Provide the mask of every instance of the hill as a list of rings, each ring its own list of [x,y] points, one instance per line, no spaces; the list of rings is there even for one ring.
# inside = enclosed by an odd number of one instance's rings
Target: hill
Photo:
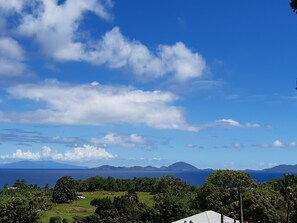
[[[167,167],[167,170],[176,171],[197,171],[198,169],[194,166],[190,164],[183,162],[177,162]]]
[[[282,164],[284,165],[279,165],[271,168],[263,169],[263,171],[268,172],[283,173],[297,173],[297,165],[288,165]]]

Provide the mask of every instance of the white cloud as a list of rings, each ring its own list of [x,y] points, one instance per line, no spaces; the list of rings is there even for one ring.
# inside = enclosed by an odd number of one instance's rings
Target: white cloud
[[[260,147],[265,148],[284,148],[293,147],[297,147],[297,143],[293,141],[293,142],[288,143],[284,143],[284,142],[278,139],[276,140],[275,141],[271,143],[267,143],[261,144]],[[259,146],[260,145],[255,145],[255,146]]]
[[[11,38],[6,37],[2,37],[1,39],[0,37],[0,68],[1,66],[0,72],[0,76],[6,76],[8,77],[19,76],[25,73],[26,69],[26,65],[23,63],[24,59],[24,53],[21,47],[18,43],[18,42]]]
[[[20,13],[24,5],[24,0],[10,0],[8,1],[4,0],[0,0],[0,10],[6,12],[16,12]]]
[[[214,122],[216,123],[216,124],[224,126],[240,127],[241,127],[241,124],[237,121],[230,119],[221,119]]]
[[[107,151],[103,148],[99,148],[89,145],[85,145],[82,147],[77,147],[62,154],[61,153],[53,155],[53,159],[56,160],[66,161],[77,162],[81,162],[91,160],[110,159],[114,158],[115,156]]]
[[[29,151],[22,151],[21,149],[17,149],[16,152],[11,155],[0,155],[0,158],[3,159],[13,159],[20,160],[18,159],[25,160],[38,160],[42,157],[41,156],[39,152],[35,153],[28,150]]]
[[[199,130],[203,130],[211,128],[235,128],[233,127],[240,128],[257,128],[262,127],[258,124],[256,123],[250,124],[252,123],[248,123],[242,124],[235,120],[231,119],[221,119],[213,122],[208,123],[203,125],[201,125],[197,127]]]
[[[188,49],[183,43],[179,42],[172,46],[168,46],[162,45],[158,48],[160,48],[160,53],[162,61],[165,65],[167,72],[173,72],[177,80],[182,81],[186,81],[192,78],[198,77],[202,75],[206,67],[206,64],[202,56],[197,53],[193,53],[190,49]]]
[[[110,20],[113,16],[108,12],[113,5],[112,1],[108,0],[103,1],[89,0],[79,1],[67,0],[62,4],[58,4],[58,0],[43,0],[21,1],[14,0],[7,3],[1,0],[0,5],[0,10],[7,12],[12,11],[18,14],[20,23],[10,24],[21,35],[33,38],[42,48],[45,54],[59,61],[84,61],[99,65],[105,65],[114,69],[126,68],[132,72],[139,80],[152,80],[167,75],[172,76],[174,81],[184,82],[194,78],[201,77],[206,69],[206,63],[203,57],[198,53],[191,50],[183,42],[178,42],[173,45],[159,45],[155,51],[151,51],[147,46],[136,40],[130,40],[121,33],[118,27],[113,28],[98,39],[93,38],[91,34],[85,35],[86,31],[82,28],[81,24],[87,12],[90,12],[105,20]]]
[[[0,159],[7,160],[52,160],[56,161],[77,162],[82,162],[99,160],[106,159],[112,159],[116,157],[105,149],[103,148],[99,148],[89,145],[83,145],[85,146],[75,148],[67,151],[63,153],[59,153],[46,146],[42,148],[41,152],[24,151],[20,149],[17,149],[13,154],[9,155],[0,155]]]
[[[110,4],[103,4],[104,1],[88,0],[80,1],[72,1],[68,0],[63,4],[59,5],[56,0],[48,0],[36,1],[33,2],[39,3],[32,6],[32,14],[26,14],[24,11],[21,23],[18,28],[20,34],[28,36],[33,36],[42,46],[45,52],[57,59],[79,60],[84,51],[84,44],[78,40],[80,34],[78,31],[79,25],[85,12],[89,11],[104,19],[110,19],[111,17],[108,11]],[[107,3],[111,1],[105,1]]]
[[[272,145],[273,147],[280,148],[286,146],[283,144],[284,143],[279,140],[275,140]]]
[[[169,92],[153,91],[144,91],[132,88],[105,86],[101,85],[93,86],[89,84],[83,85],[69,85],[53,81],[47,81],[37,84],[25,84],[12,87],[7,90],[12,98],[19,99],[28,99],[36,102],[42,104],[45,108],[32,111],[26,111],[17,113],[9,112],[0,112],[0,120],[4,122],[42,123],[49,124],[81,124],[98,125],[110,123],[144,124],[151,127],[163,129],[170,129],[195,130],[197,129],[186,122],[182,109],[175,106],[171,105],[178,98]],[[134,135],[133,140],[138,140]]]
[[[5,112],[0,110],[0,121],[5,122],[35,123],[42,124],[75,124],[98,125],[114,123],[144,124],[150,127],[161,129],[175,129],[193,131],[205,130],[211,128],[259,128],[260,124],[242,124],[235,120],[231,119],[222,119],[200,125],[195,125],[189,124],[186,120],[182,109],[172,105],[179,97],[169,92],[155,91],[144,91],[129,87],[118,87],[101,85],[98,83],[74,85],[66,84],[53,80],[48,80],[43,82],[34,84],[22,84],[6,89],[12,99],[28,99],[42,106],[43,107],[33,111],[11,112]],[[107,136],[110,137],[109,142],[113,140],[121,144],[128,139],[112,134],[106,136],[105,141],[108,141]],[[139,143],[144,139],[137,135],[130,135],[129,142],[135,144]]]
[[[129,148],[130,147],[142,146],[147,143],[147,139],[143,137],[136,134],[124,135],[119,135],[115,133],[108,133],[110,134],[106,134],[104,137],[100,138],[93,138],[91,141],[92,143],[97,144],[116,145]]]
[[[137,41],[131,41],[122,35],[118,26],[105,34],[102,40],[97,43],[94,50],[89,52],[84,59],[96,64],[107,64],[109,67],[114,68],[128,67],[133,73],[139,77],[150,79],[154,79],[170,73],[174,74],[174,78],[178,81],[186,81],[192,78],[201,77],[207,65],[201,55],[193,52],[189,49],[181,42],[179,42],[172,46],[164,45],[159,46],[156,55],[152,52],[143,44]]]

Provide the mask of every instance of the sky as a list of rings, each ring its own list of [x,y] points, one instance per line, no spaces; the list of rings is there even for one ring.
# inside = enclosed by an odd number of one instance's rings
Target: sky
[[[0,0],[0,163],[8,163],[23,160],[49,160],[83,166],[94,167],[107,164],[117,166],[167,166],[178,161],[183,161],[200,168],[231,169],[262,169],[281,164],[297,164],[297,96],[296,92],[297,78],[297,15],[290,9],[289,0],[281,1],[253,1],[159,0],[12,0],[8,1]]]

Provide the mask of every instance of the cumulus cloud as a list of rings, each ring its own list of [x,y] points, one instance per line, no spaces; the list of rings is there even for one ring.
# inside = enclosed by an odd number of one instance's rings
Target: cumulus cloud
[[[122,35],[118,27],[116,27],[104,35],[101,41],[98,42],[93,51],[88,52],[84,59],[96,64],[107,64],[109,67],[114,68],[128,67],[133,73],[139,77],[144,77],[150,79],[154,79],[170,73],[174,74],[174,78],[178,81],[186,81],[192,78],[201,77],[206,67],[206,63],[201,55],[193,52],[181,42],[179,42],[172,46],[164,45],[159,45],[156,55],[152,52],[143,44],[137,41],[131,41]]]
[[[67,161],[75,162],[79,162],[91,160],[110,159],[114,158],[115,156],[107,151],[103,148],[99,148],[89,145],[85,145],[82,147],[77,147],[72,150],[67,151],[64,153],[62,153],[54,154],[53,157],[54,160]]]
[[[79,40],[79,30],[78,32],[79,25],[83,18],[85,12],[91,12],[104,19],[110,19],[111,15],[108,11],[108,6],[112,6],[108,2],[91,0],[77,1],[66,0],[64,4],[58,4],[59,1],[53,0],[34,1],[40,4],[32,6],[32,14],[28,14],[24,13],[20,24],[18,28],[20,34],[34,37],[43,48],[45,53],[57,59],[76,60],[81,59],[84,52],[84,44]]]
[[[24,61],[25,58],[23,50],[16,40],[13,39],[8,37],[3,37],[1,38],[0,39],[0,68],[1,66],[0,73],[0,78],[1,76],[12,77],[19,76],[25,73],[25,72],[27,68],[23,61]]]
[[[99,1],[93,0],[76,1],[66,0],[62,5],[56,0],[44,0],[22,1],[14,0],[7,3],[1,0],[0,3],[0,11],[5,12],[11,11],[15,13],[20,17],[15,24],[10,24],[17,30],[20,35],[32,38],[41,46],[45,54],[59,61],[84,61],[99,65],[105,65],[113,69],[126,68],[140,80],[151,80],[168,75],[178,82],[184,82],[193,78],[201,77],[206,69],[206,63],[203,57],[198,53],[190,49],[182,42],[178,42],[172,45],[159,45],[155,51],[151,50],[139,41],[129,39],[123,35],[118,27],[106,32],[101,38],[92,38],[92,35],[85,35],[86,30],[83,29],[81,25],[83,20],[87,14],[89,12],[105,20],[111,20],[113,15],[109,12],[113,5],[112,1],[108,0],[103,0]]]
[[[104,148],[100,148],[89,145],[83,145],[85,146],[75,148],[67,151],[63,153],[59,153],[46,146],[42,148],[42,150],[38,152],[33,152],[29,150],[25,151],[18,149],[12,154],[10,155],[0,155],[0,159],[5,160],[52,160],[56,161],[77,162],[82,162],[99,160],[106,159],[112,159],[116,157],[105,149]]]
[[[144,137],[140,136],[136,134],[125,135],[121,135],[114,133],[109,133],[107,134],[101,138],[93,138],[91,141],[92,143],[97,144],[115,145],[119,145],[119,146],[128,148],[131,147],[142,146],[147,143],[147,139]]]
[[[283,141],[282,143],[280,140],[275,140],[272,145],[273,145],[273,147],[279,148],[284,147]]]
[[[152,91],[144,91],[132,88],[124,87],[116,87],[90,84],[74,85],[69,85],[51,80],[36,84],[25,84],[12,87],[7,90],[11,97],[17,99],[28,99],[36,102],[44,107],[34,111],[12,112],[6,112],[0,111],[0,121],[5,122],[10,122],[56,124],[81,124],[98,125],[110,123],[144,124],[151,127],[162,129],[196,130],[196,128],[186,122],[182,109],[171,104],[178,98],[170,92]],[[134,135],[134,140],[138,139]]]

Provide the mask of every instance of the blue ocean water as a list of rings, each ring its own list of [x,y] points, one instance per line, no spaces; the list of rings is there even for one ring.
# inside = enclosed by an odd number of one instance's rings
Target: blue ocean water
[[[166,175],[173,175],[183,180],[192,185],[200,185],[204,183],[206,179],[213,171],[206,171],[184,172],[153,172],[145,171],[141,172],[125,171],[100,171],[92,169],[84,169],[80,170],[76,169],[67,170],[47,169],[0,169],[0,189],[6,184],[12,186],[16,180],[20,179],[24,179],[26,183],[31,184],[36,184],[42,187],[47,184],[51,187],[53,187],[58,179],[63,176],[71,176],[76,179],[86,179],[95,176],[99,176],[106,177],[111,176],[115,178],[126,179],[137,177],[150,177],[155,178],[160,177]],[[252,172],[249,174],[258,182],[264,182],[274,178],[278,178],[283,176],[283,173]]]

